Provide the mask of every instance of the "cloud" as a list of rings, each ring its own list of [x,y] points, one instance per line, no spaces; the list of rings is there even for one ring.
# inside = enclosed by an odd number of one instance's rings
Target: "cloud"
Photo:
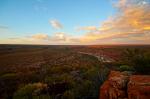
[[[127,6],[127,2],[130,0],[119,0],[113,3],[115,4],[113,4],[115,7],[122,8],[126,6]]]
[[[76,43],[75,44],[79,43],[79,40],[77,43],[78,38],[76,38],[72,36],[67,34],[68,33],[60,32],[55,32],[57,33],[53,33],[53,35],[49,35],[45,33],[39,33],[32,35],[23,37],[15,38],[17,37],[13,38],[10,38],[6,40],[8,41],[4,41],[0,40],[0,43],[4,43],[8,42],[12,44],[72,44]]]
[[[50,37],[46,34],[42,33],[37,33],[39,34],[32,35],[31,38],[36,39],[42,40],[46,40]]]
[[[9,29],[9,27],[8,26],[0,25],[0,29]]]
[[[62,29],[63,27],[61,23],[59,21],[55,20],[51,20],[49,21],[51,25],[54,29]]]
[[[10,28],[10,27],[4,25],[0,25],[0,33],[7,34],[11,34],[13,32]]]
[[[150,44],[150,10],[149,12],[150,6],[150,1],[148,0],[116,0],[119,1],[114,3],[116,4],[113,4],[116,9],[117,12],[112,16],[103,22],[101,26],[90,26],[78,27],[77,30],[85,32],[85,34],[81,36],[77,37],[76,37],[72,35],[67,35],[71,33],[57,32],[52,34],[54,35],[48,35],[44,33],[40,33],[32,35],[33,36],[18,38],[20,39],[14,38],[16,39],[10,39],[10,42],[13,43],[14,41],[17,42],[31,43],[36,44],[34,43],[51,44],[115,44],[124,43],[128,44],[133,43],[138,44],[136,43],[143,44]],[[49,22],[54,29],[62,29],[63,27],[59,21],[55,20],[50,20]],[[4,28],[6,27],[1,27]]]
[[[133,43],[139,40],[139,42],[144,43],[149,43],[150,39],[150,37],[147,37],[148,34],[149,36],[150,30],[150,11],[149,13],[150,5],[148,1],[149,0],[119,0],[115,6],[116,7],[118,11],[114,16],[110,17],[105,21],[104,21],[100,27],[97,27],[95,30],[97,31],[90,31],[85,34],[87,35],[85,35],[80,38],[82,43],[83,42],[88,43],[88,42],[105,43],[105,42],[110,43],[114,42],[115,43],[120,43],[121,40],[123,44],[124,43],[128,43],[132,41]],[[144,38],[147,38],[145,41]],[[99,41],[101,42],[98,42]]]
[[[50,36],[44,33],[38,33],[36,34],[35,34],[27,36],[21,37],[17,37],[13,38],[12,36],[12,38],[8,38],[7,41],[5,41],[3,39],[3,42],[7,43],[5,42],[9,42],[11,44],[47,44],[49,37]],[[2,40],[1,43],[0,41],[1,44],[2,42]]]
[[[58,33],[53,33],[53,35],[51,35],[51,36],[44,33],[38,33],[28,37],[31,39],[38,40],[45,40],[51,42],[63,42],[68,41],[66,40],[70,37],[65,34],[66,33],[60,32],[56,32]]]
[[[50,38],[49,36],[49,41],[52,42],[59,44],[76,44],[81,43],[80,40],[80,39],[81,38],[70,35],[68,35],[68,33],[61,32],[58,32],[54,33]]]
[[[53,37],[52,35],[50,39],[52,41],[58,41],[61,42],[59,41],[63,42],[66,41],[68,37],[67,36],[66,34],[62,32],[57,32],[59,33],[54,33]]]
[[[83,30],[88,31],[96,31],[97,29],[97,27],[93,26],[88,26],[84,27],[78,27],[77,30],[79,31]]]

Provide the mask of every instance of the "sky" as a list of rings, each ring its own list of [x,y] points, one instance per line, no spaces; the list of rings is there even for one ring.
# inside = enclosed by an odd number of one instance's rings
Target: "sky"
[[[60,45],[75,45],[104,44],[150,44],[150,0],[0,0],[0,44],[37,44]]]

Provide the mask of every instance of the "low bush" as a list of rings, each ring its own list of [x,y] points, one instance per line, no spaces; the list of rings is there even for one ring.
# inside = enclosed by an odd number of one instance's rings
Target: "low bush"
[[[121,65],[119,68],[120,71],[133,71],[133,68],[131,66],[125,65]]]
[[[35,96],[39,96],[37,95],[41,94],[42,91],[47,88],[47,85],[42,83],[35,83],[33,84],[28,84],[23,87],[19,89],[17,90],[19,91],[16,91],[13,98],[16,99],[32,99],[34,95]]]

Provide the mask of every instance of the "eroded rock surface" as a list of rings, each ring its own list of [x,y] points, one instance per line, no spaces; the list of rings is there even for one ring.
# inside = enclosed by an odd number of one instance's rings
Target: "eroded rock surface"
[[[128,98],[131,99],[150,99],[150,76],[146,75],[134,75],[130,77],[130,80],[128,84]]]
[[[120,99],[126,98],[127,94],[126,93],[127,83],[129,79],[129,74],[127,72],[111,71],[109,75],[108,80],[104,82],[105,83],[101,86],[100,93],[100,99],[117,99],[122,98]]]
[[[111,71],[108,77],[108,81],[107,79],[103,84],[100,89],[100,98],[98,99],[150,99],[150,76],[148,75],[131,75],[131,74],[127,72]]]

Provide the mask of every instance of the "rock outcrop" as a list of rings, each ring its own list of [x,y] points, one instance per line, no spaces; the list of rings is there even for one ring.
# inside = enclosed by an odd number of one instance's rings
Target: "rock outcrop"
[[[128,98],[131,99],[150,99],[150,76],[146,75],[148,76],[144,75],[134,75],[130,77],[130,80],[128,84]]]
[[[126,93],[127,83],[129,79],[129,74],[126,72],[127,73],[123,72],[115,71],[111,71],[109,75],[108,80],[104,82],[105,83],[101,86],[100,93],[100,99],[115,99],[122,98],[126,98],[127,94]]]
[[[131,73],[127,72],[111,71],[108,77],[108,81],[107,79],[103,84],[100,89],[100,95],[99,99],[150,99],[150,76],[138,75],[131,75]]]

